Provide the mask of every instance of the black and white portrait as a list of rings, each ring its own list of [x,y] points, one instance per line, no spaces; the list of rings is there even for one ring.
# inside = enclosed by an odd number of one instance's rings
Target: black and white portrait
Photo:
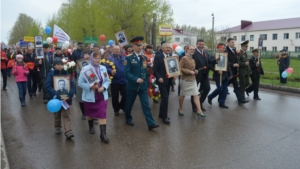
[[[215,59],[216,58],[218,60],[216,65],[215,63],[215,70],[218,71],[216,70],[221,71],[227,71],[227,64],[228,62],[227,57],[227,53],[216,53]]]
[[[77,61],[77,66],[79,69],[80,70],[85,66],[90,64],[90,60],[88,59],[82,58],[84,59],[77,60],[76,63]]]
[[[84,76],[87,82],[90,86],[93,86],[94,84],[99,82],[99,79],[95,71],[91,66],[90,68],[85,70],[83,73]]]
[[[177,58],[175,57],[168,57],[166,58],[165,59],[165,63],[166,71],[168,75],[168,77],[172,77],[180,75],[180,70]]]
[[[124,31],[119,31],[121,32],[117,32],[115,35],[115,36],[120,47],[122,47],[128,44],[128,42]]]
[[[70,90],[70,77],[68,76],[56,76],[52,77],[55,79],[53,80],[54,86],[53,84],[54,88],[54,89],[61,98],[66,97],[67,97],[68,94]]]
[[[37,59],[43,59],[44,57],[43,52],[43,48],[36,48],[36,55]]]
[[[35,36],[35,47],[38,48],[43,46],[43,41],[42,36]]]

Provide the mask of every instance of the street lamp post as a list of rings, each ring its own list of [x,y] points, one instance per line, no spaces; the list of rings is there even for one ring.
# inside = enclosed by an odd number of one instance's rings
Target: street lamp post
[[[214,48],[214,15],[212,12],[212,51],[215,51],[213,50]]]

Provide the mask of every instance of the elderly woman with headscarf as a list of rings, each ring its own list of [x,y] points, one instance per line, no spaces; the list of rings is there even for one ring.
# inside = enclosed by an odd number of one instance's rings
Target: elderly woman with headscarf
[[[107,70],[105,66],[100,65],[101,59],[100,53],[93,53],[90,58],[90,64],[82,68],[78,81],[78,85],[83,89],[82,98],[84,102],[84,107],[85,115],[86,115],[88,119],[89,129],[90,134],[94,134],[95,132],[93,125],[93,119],[98,119],[98,122],[100,126],[100,132],[101,130],[100,137],[101,141],[106,143],[110,142],[106,135],[106,113],[108,101],[108,94],[107,90],[110,84],[110,80],[108,76]],[[95,84],[91,87],[84,75],[86,71],[92,69],[93,69],[95,73],[96,74],[92,76],[96,76],[99,80],[99,82]]]

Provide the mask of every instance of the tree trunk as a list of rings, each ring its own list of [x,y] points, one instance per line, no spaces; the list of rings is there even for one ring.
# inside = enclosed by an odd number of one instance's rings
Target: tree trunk
[[[150,35],[149,28],[148,19],[146,14],[143,15],[144,21],[144,28],[146,36],[146,43],[149,44],[150,44]]]
[[[157,25],[156,27],[157,22],[156,24],[157,20],[157,14],[154,13],[153,16],[153,20],[152,35],[152,40],[153,50],[156,50],[156,29]]]

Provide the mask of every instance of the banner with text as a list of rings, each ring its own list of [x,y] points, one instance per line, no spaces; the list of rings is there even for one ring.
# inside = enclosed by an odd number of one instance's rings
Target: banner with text
[[[56,36],[58,38],[58,42],[63,42],[63,43],[67,41],[70,41],[70,38],[61,28],[54,24],[54,27],[53,36]]]
[[[172,36],[173,32],[172,30],[172,26],[170,25],[159,25],[159,36]]]

